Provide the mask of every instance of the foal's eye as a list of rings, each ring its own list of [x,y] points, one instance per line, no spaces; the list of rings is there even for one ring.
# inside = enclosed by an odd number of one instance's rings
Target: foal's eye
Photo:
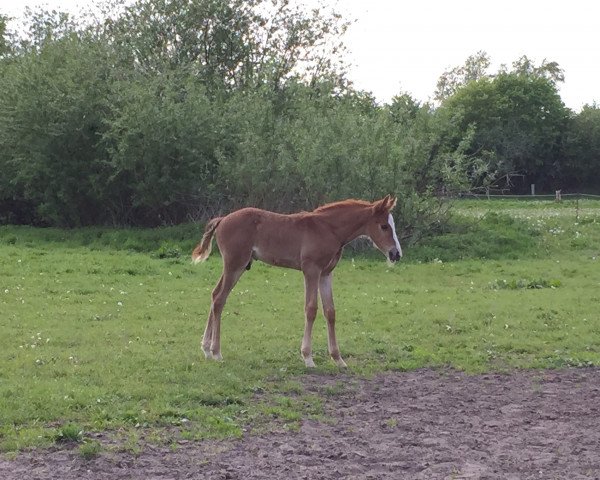
[[[389,226],[388,224],[382,224],[381,227],[381,229],[385,231],[386,230],[390,227]]]

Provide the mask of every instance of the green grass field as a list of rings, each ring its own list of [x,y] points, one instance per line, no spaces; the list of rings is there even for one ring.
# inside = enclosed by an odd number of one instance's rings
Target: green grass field
[[[188,255],[201,233],[199,226],[186,226],[153,230],[119,230],[94,228],[71,231],[0,226],[0,451],[7,452],[69,440],[80,441],[83,456],[99,449],[85,435],[92,431],[110,431],[119,447],[136,451],[144,441],[169,443],[178,438],[194,439],[242,435],[243,427],[268,428],[275,422],[283,428],[296,428],[301,417],[321,415],[322,399],[305,394],[297,378],[307,372],[299,354],[303,325],[303,283],[301,273],[255,263],[235,288],[224,311],[222,330],[223,363],[204,361],[199,347],[212,289],[221,271],[221,260],[215,253],[204,265],[191,266]],[[338,315],[337,328],[342,354],[355,374],[367,375],[386,370],[404,370],[422,367],[450,366],[470,372],[517,368],[549,368],[600,365],[600,201],[563,202],[465,201],[455,204],[455,218],[445,233],[406,250],[402,263],[389,268],[382,255],[345,256],[335,273],[334,290]],[[337,372],[327,355],[324,319],[319,317],[313,335],[317,372]]]

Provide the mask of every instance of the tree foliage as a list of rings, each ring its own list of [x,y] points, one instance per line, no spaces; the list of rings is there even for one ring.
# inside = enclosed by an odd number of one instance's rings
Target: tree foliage
[[[292,76],[317,77],[334,73],[335,59],[329,53],[337,53],[342,46],[339,39],[348,26],[338,14],[325,12],[319,8],[308,12],[288,0],[153,0],[139,0],[126,8],[120,17],[106,26],[105,33],[111,42],[115,44],[135,69],[149,74],[175,69],[184,68],[191,72],[212,92],[223,89],[229,91],[265,83],[276,86]]]
[[[441,108],[461,115],[457,127],[461,131],[473,130],[473,142],[467,152],[481,167],[483,159],[484,169],[472,168],[480,173],[473,176],[474,183],[484,183],[515,171],[526,176],[526,184],[535,183],[546,189],[559,188],[562,180],[562,160],[564,152],[564,138],[570,112],[564,105],[557,90],[556,82],[561,78],[557,65],[553,63],[536,67],[524,56],[514,63],[514,72],[501,71],[494,75],[468,81],[442,102]]]
[[[487,72],[491,62],[488,54],[484,51],[480,51],[475,54],[468,57],[464,65],[455,67],[449,71],[443,73],[438,80],[435,95],[435,99],[440,102],[452,96],[459,89],[472,81],[476,81],[484,78],[488,78]]]
[[[9,18],[5,16],[0,14],[0,59],[10,52],[10,46],[9,42],[7,38],[7,25]]]
[[[568,186],[578,186],[597,193],[600,176],[600,107],[595,104],[584,106],[581,112],[571,118],[567,129],[566,152],[564,165],[565,181]]]
[[[485,184],[503,173],[518,170],[549,188],[561,184],[595,186],[590,178],[597,178],[598,124],[597,106],[586,107],[578,116],[570,113],[561,102],[556,86],[564,77],[556,62],[544,62],[538,67],[525,56],[491,76],[489,56],[481,51],[441,77],[438,87],[439,105],[423,104],[403,92],[386,105],[379,105],[370,94],[354,89],[345,77],[342,36],[348,24],[338,14],[322,8],[307,11],[288,0],[112,0],[101,7],[100,14],[87,13],[80,17],[39,9],[30,12],[19,30],[6,29],[7,18],[0,19],[0,221],[71,226],[94,224],[161,225],[205,217],[248,204],[283,211],[311,209],[321,203],[347,197],[374,199],[390,192],[399,195],[400,227],[415,238],[436,226],[445,213],[438,194],[450,194]]]
[[[115,223],[142,223],[147,224],[178,223],[184,220],[189,206],[214,202],[212,188],[215,183],[217,168],[215,153],[217,141],[219,119],[214,107],[207,96],[205,87],[193,77],[174,73],[158,77],[141,75],[126,82],[116,82],[112,85],[111,100],[105,119],[105,129],[100,143],[107,153],[107,157],[103,165],[104,183],[102,191],[103,203]]]
[[[0,98],[0,159],[3,175],[2,185],[4,197],[23,200],[36,206],[37,215],[40,221],[56,224],[75,225],[92,223],[100,207],[94,193],[104,154],[98,144],[98,135],[103,129],[105,102],[108,86],[105,81],[109,67],[103,59],[102,46],[87,39],[73,35],[41,46],[34,51],[21,54],[18,59],[4,65],[0,88],[4,94]]]

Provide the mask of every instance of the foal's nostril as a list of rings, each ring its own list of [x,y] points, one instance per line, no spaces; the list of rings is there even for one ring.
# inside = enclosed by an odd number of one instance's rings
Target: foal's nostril
[[[395,247],[394,249],[390,250],[388,254],[390,261],[395,262],[399,261],[401,257],[400,253],[399,252]]]

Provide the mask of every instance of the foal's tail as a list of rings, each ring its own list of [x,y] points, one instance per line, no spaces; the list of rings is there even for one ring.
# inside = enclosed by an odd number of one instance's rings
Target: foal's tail
[[[209,221],[205,227],[205,231],[202,238],[200,243],[196,246],[192,253],[192,262],[195,264],[202,262],[206,260],[210,254],[212,249],[212,239],[214,235],[215,231],[217,227],[224,217],[218,217]]]

